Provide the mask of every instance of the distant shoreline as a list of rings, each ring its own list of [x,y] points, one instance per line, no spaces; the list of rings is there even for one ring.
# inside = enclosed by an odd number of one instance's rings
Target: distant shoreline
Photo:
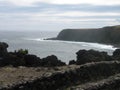
[[[93,43],[106,45],[110,45],[114,47],[115,48],[120,48],[120,44],[107,43],[102,43],[94,42],[84,42],[86,43]],[[51,40],[60,41],[64,41],[77,42],[83,42],[85,41],[77,41],[65,40],[58,40],[55,38],[47,38],[42,40]]]
[[[60,32],[57,37],[50,38],[44,39],[47,40],[55,40],[70,41],[81,42],[96,43],[104,44],[109,45],[113,45],[115,47],[120,48],[120,39],[119,41],[120,35],[120,25],[116,25],[118,26],[105,27],[96,29],[65,29]]]

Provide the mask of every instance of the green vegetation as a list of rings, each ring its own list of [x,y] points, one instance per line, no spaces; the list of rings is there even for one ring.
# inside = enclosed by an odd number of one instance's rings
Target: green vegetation
[[[28,50],[27,49],[23,50],[24,49],[19,49],[17,52],[15,49],[15,53],[19,53],[25,55],[29,54],[28,53]]]

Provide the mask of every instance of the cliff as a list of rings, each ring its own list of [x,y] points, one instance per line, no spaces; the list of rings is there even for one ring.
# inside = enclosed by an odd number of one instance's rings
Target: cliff
[[[106,27],[95,29],[66,29],[62,30],[56,38],[56,40],[60,40],[73,41],[77,41],[90,42],[105,43],[115,44],[119,44],[120,42],[120,38],[119,40],[120,36],[120,25],[116,26],[112,26]]]

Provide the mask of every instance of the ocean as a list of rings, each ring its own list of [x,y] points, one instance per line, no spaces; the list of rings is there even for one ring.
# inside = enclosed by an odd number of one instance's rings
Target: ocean
[[[96,43],[80,42],[65,41],[51,40],[43,40],[46,38],[56,37],[57,36],[59,32],[51,31],[0,31],[0,42],[5,42],[9,44],[9,46],[8,51],[12,51],[22,49],[28,49],[28,50],[30,54],[34,54],[40,57],[41,58],[47,57],[47,56],[51,55],[55,55],[59,58],[58,59],[63,61],[67,63],[70,61],[68,60],[74,60],[72,59],[76,60],[76,52],[80,50],[85,49],[87,50],[92,49],[100,51],[104,51],[108,52],[109,55],[112,55],[113,51],[117,48],[115,48],[111,45],[108,45]]]

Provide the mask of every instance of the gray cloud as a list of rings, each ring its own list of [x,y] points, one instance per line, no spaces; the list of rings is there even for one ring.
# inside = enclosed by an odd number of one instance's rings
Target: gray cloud
[[[1,18],[0,24],[1,28],[10,29],[15,29],[21,27],[21,29],[23,29],[29,27],[32,29],[35,28],[39,29],[40,28],[48,29],[50,28],[55,29],[58,27],[62,28],[71,27],[89,27],[87,26],[96,27],[105,25],[109,25],[120,24],[120,5],[100,5],[82,4],[77,4],[73,5],[69,4],[60,4],[42,3],[35,3],[31,5],[33,6],[17,6],[7,2],[0,2],[0,20]],[[81,14],[75,14],[72,12],[78,12]],[[86,14],[84,14],[80,12],[88,13]],[[109,15],[105,13],[110,13],[110,15]],[[65,13],[70,13],[68,14]],[[98,13],[97,15],[95,14]],[[47,26],[45,27],[42,26]],[[92,14],[94,15],[91,15]]]

